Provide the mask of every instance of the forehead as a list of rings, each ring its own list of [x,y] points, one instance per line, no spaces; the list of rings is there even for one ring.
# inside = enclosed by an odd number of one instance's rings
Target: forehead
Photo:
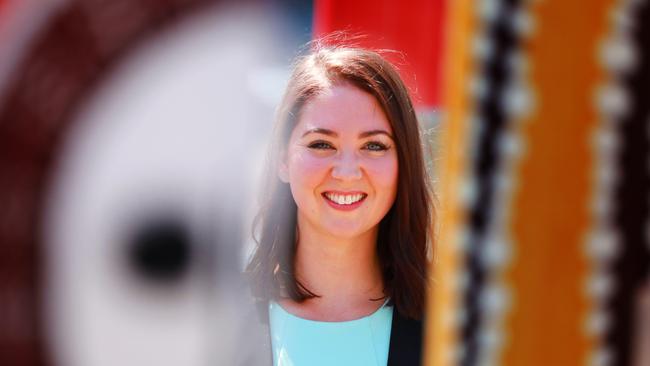
[[[392,134],[392,128],[381,106],[374,96],[350,84],[341,84],[333,86],[307,102],[301,112],[299,121],[295,129],[299,131],[305,131],[315,128],[326,128],[341,134],[350,133],[356,133],[373,130],[384,130]]]

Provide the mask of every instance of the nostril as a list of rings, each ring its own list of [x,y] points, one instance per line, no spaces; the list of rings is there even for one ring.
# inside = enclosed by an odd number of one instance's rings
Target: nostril
[[[359,179],[362,177],[362,173],[360,167],[356,162],[352,163],[345,163],[339,164],[334,167],[332,171],[332,177],[339,179]]]
[[[351,171],[334,171],[332,175],[334,178],[341,179],[359,179],[363,176],[362,175],[360,170],[353,171],[349,170]]]

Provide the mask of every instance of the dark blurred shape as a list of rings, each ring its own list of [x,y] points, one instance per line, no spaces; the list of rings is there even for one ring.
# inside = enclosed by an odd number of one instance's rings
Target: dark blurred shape
[[[612,185],[611,202],[612,210],[608,224],[614,227],[616,237],[622,244],[616,256],[609,258],[611,275],[617,288],[609,299],[605,300],[604,311],[609,314],[610,323],[604,338],[603,350],[608,356],[611,365],[633,365],[634,355],[641,351],[633,349],[639,342],[635,339],[639,333],[647,333],[648,329],[639,329],[642,325],[639,313],[635,311],[638,295],[645,287],[650,274],[650,199],[650,139],[649,129],[650,106],[647,101],[650,94],[650,8],[650,2],[645,1],[633,7],[623,8],[627,13],[629,22],[634,25],[626,28],[630,43],[626,45],[637,58],[636,66],[618,73],[618,82],[626,96],[628,110],[612,120],[613,130],[620,142],[616,153],[618,178]],[[602,108],[612,116],[615,111]]]
[[[158,283],[164,284],[177,282],[184,278],[190,266],[192,246],[189,230],[181,220],[173,218],[163,218],[151,220],[137,227],[128,240],[127,254],[129,262],[135,272],[146,279]]]

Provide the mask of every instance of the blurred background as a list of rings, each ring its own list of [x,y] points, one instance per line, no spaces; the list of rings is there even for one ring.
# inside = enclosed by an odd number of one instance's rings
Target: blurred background
[[[268,137],[293,59],[308,40],[343,30],[349,42],[366,47],[400,51],[386,55],[398,67],[413,96],[422,129],[437,201],[425,362],[430,365],[650,365],[650,154],[650,5],[648,0],[477,0],[346,1],[338,0],[222,0],[0,0],[0,363],[4,365],[232,365],[243,347],[254,353],[257,345],[246,342],[250,325],[246,292],[238,276],[252,247],[251,226]]]

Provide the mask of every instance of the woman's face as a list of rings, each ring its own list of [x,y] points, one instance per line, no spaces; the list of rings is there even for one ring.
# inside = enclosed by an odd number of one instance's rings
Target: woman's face
[[[398,161],[392,129],[377,100],[371,95],[352,85],[341,84],[312,99],[303,107],[299,121],[292,132],[285,157],[279,168],[280,179],[290,184],[291,191],[298,208],[298,221],[301,230],[315,230],[322,234],[345,238],[352,238],[376,230],[380,221],[386,214],[395,200],[398,177]]]

